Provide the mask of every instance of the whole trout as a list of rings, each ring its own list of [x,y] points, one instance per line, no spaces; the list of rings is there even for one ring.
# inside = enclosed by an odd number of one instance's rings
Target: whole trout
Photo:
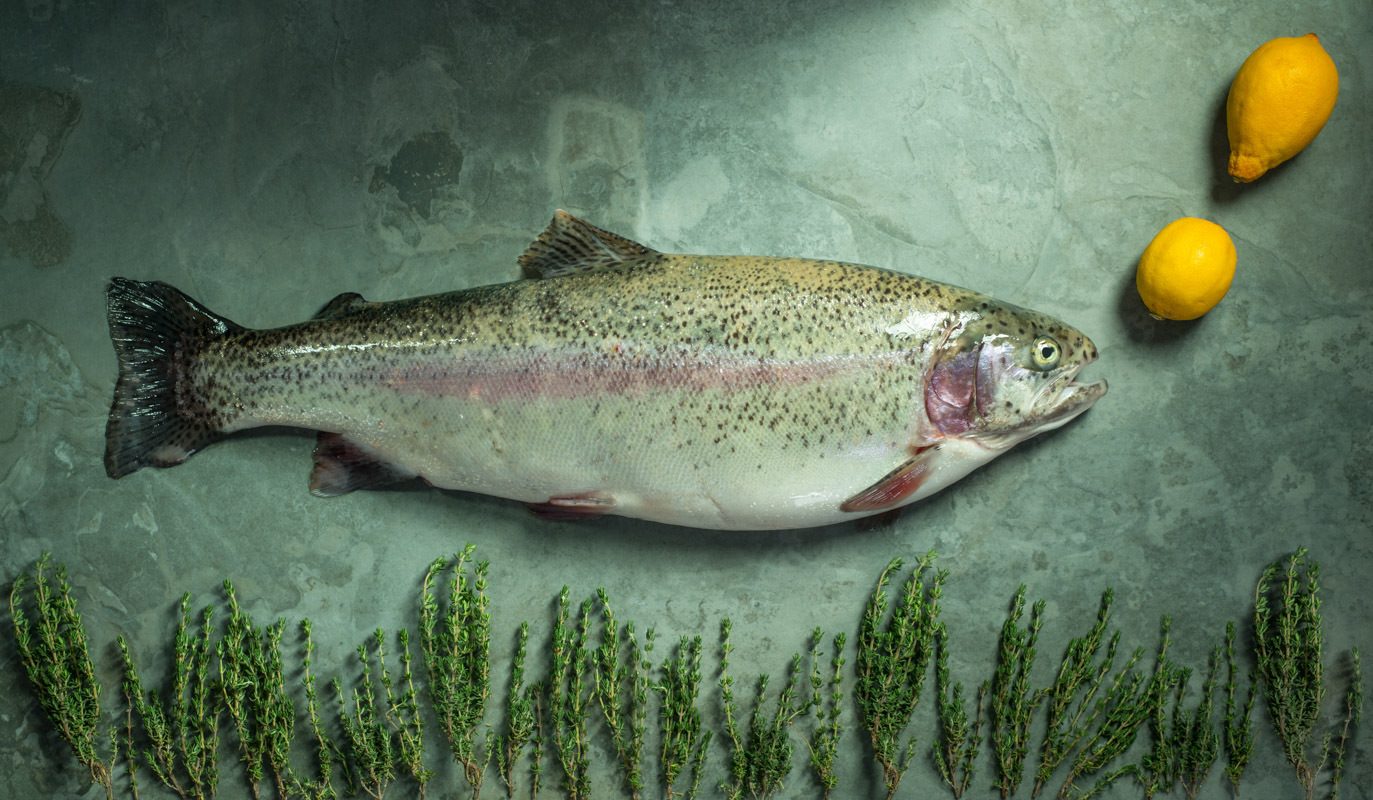
[[[705,529],[779,529],[823,525],[893,509],[931,495],[1030,436],[1059,427],[1083,412],[1107,391],[1105,382],[1081,384],[1074,378],[1098,353],[1086,335],[1048,316],[943,283],[854,264],[790,258],[663,254],[560,212],[520,259],[525,280],[394,302],[369,302],[356,294],[340,295],[308,322],[269,330],[243,329],[165,284],[113,279],[107,290],[109,324],[120,370],[107,429],[106,470],[116,479],[146,466],[170,467],[227,433],[274,424],[319,430],[310,489],[324,496],[417,476],[435,486],[522,500],[544,516],[571,517],[610,513]]]

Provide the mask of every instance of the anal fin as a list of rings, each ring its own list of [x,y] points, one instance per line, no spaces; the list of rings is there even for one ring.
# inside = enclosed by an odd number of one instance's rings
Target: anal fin
[[[846,500],[839,508],[845,512],[863,512],[870,513],[891,509],[901,504],[917,492],[931,472],[932,459],[927,456],[934,446],[926,445],[915,450],[912,456],[872,485]]]
[[[575,495],[556,496],[543,503],[529,503],[528,507],[530,511],[541,518],[555,520],[572,520],[600,516],[608,513],[615,508],[614,498],[598,492],[589,492]]]
[[[355,490],[400,482],[416,477],[416,473],[383,460],[369,448],[336,433],[319,432],[313,455],[314,463],[310,479],[310,492],[321,497],[342,495]]]

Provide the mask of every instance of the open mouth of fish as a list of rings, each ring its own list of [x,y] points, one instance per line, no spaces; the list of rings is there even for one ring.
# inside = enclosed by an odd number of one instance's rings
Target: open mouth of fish
[[[1041,389],[1035,400],[1035,407],[1048,409],[1043,413],[1035,416],[1028,422],[1042,430],[1049,430],[1059,427],[1087,410],[1108,391],[1108,385],[1105,379],[1083,383],[1078,380],[1079,374],[1093,362],[1085,362],[1069,372],[1063,374]]]

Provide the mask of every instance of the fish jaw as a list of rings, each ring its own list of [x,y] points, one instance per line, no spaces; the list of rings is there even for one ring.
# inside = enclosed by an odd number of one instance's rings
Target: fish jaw
[[[1085,412],[1107,393],[1109,386],[1106,380],[1102,379],[1089,383],[1079,383],[1076,378],[1082,367],[1080,367],[1064,378],[1044,389],[1045,398],[1042,405],[1048,409],[1045,413],[1029,421],[1028,425],[1030,432],[1026,438],[1061,427]]]

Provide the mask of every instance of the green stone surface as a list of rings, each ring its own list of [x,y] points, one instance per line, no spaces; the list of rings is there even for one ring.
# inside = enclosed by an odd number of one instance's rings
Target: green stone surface
[[[494,678],[499,692],[520,620],[531,621],[536,676],[560,585],[580,599],[605,586],[621,619],[658,627],[660,658],[681,633],[714,637],[723,615],[734,621],[732,672],[745,688],[760,669],[778,676],[814,626],[853,633],[871,583],[889,558],[939,550],[955,678],[970,686],[990,677],[999,627],[1019,582],[1048,604],[1035,683],[1046,684],[1068,638],[1087,629],[1102,589],[1114,585],[1124,646],[1153,650],[1160,615],[1174,615],[1174,657],[1199,670],[1232,619],[1246,636],[1254,583],[1262,567],[1304,544],[1323,569],[1328,674],[1340,679],[1349,648],[1373,653],[1366,580],[1373,574],[1373,97],[1373,17],[1366,2],[894,2],[427,3],[12,2],[0,6],[0,98],[66,98],[54,113],[0,123],[12,135],[0,160],[0,367],[0,578],[5,588],[45,550],[69,567],[114,721],[118,711],[115,636],[127,635],[151,686],[160,684],[182,591],[213,603],[226,576],[257,621],[313,619],[321,678],[353,675],[352,651],[375,628],[413,627],[424,566],[471,541],[492,564]],[[108,480],[100,459],[116,364],[104,321],[103,285],[111,275],[169,282],[245,326],[301,321],[341,291],[385,300],[513,279],[518,255],[558,206],[662,250],[812,256],[881,265],[962,285],[1059,316],[1095,338],[1111,393],[1078,422],[1023,446],[891,522],[782,533],[713,533],[611,518],[576,524],[542,521],[505,500],[426,490],[362,492],[325,501],[306,492],[312,437],[291,431],[242,436],[209,448],[181,467]],[[1307,151],[1250,186],[1235,186],[1225,173],[1224,96],[1238,64],[1264,40],[1316,31],[1341,71],[1341,98],[1327,127]],[[1216,220],[1234,236],[1239,264],[1233,288],[1217,309],[1195,324],[1152,321],[1134,293],[1135,260],[1159,227],[1184,214]],[[0,641],[0,797],[97,796],[38,708],[18,665],[7,615]],[[1247,798],[1295,797],[1296,784],[1261,711],[1258,749],[1242,790]],[[877,796],[880,783],[848,707],[837,797]],[[933,740],[931,680],[912,727],[921,748],[900,796],[943,794],[925,750]],[[1341,796],[1373,798],[1373,726],[1362,727]],[[440,797],[462,786],[432,724],[427,733]],[[614,797],[605,731],[596,725],[595,786]],[[226,730],[222,797],[247,797]],[[714,650],[708,646],[706,723],[719,726]],[[782,795],[815,797],[812,781],[798,765]],[[705,796],[725,773],[718,729]],[[1215,770],[1203,796],[1228,797]],[[985,747],[976,792],[992,782]],[[143,797],[162,797],[144,770]],[[548,764],[545,797],[559,788]]]

